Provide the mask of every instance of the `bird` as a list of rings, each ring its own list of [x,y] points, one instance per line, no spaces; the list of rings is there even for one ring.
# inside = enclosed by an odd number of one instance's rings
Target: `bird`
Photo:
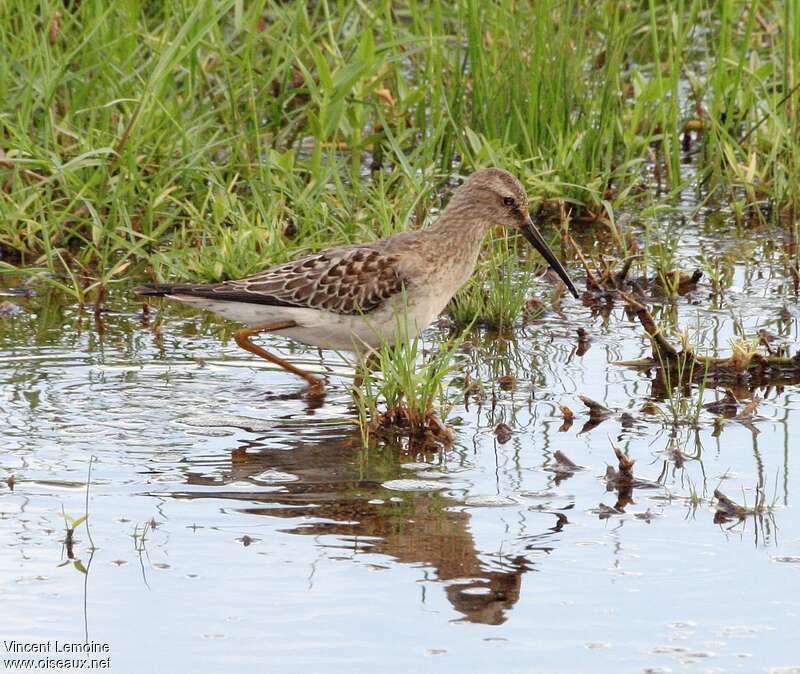
[[[245,325],[233,335],[238,346],[306,380],[309,397],[325,395],[325,381],[254,344],[251,338],[262,333],[272,333],[311,346],[367,354],[385,342],[392,343],[403,318],[410,337],[418,336],[444,309],[457,291],[469,280],[476,266],[484,237],[496,225],[518,231],[538,251],[576,299],[579,294],[565,269],[547,244],[529,214],[527,193],[517,178],[501,168],[483,168],[471,174],[454,192],[437,221],[428,228],[402,232],[372,242],[334,247],[278,265],[242,279],[205,284],[183,283],[146,284],[133,289],[141,296],[164,296]]]

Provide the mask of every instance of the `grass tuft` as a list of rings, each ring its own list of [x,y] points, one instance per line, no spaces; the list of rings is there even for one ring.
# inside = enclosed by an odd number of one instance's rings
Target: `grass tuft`
[[[361,386],[353,388],[353,393],[359,414],[359,421],[365,446],[369,444],[371,436],[394,441],[405,437],[416,448],[449,443],[453,434],[445,424],[451,404],[446,397],[446,380],[457,368],[452,359],[462,340],[457,338],[447,343],[437,342],[435,352],[426,352],[421,337],[412,336],[407,317],[398,316],[396,333],[392,341],[382,339],[380,344],[359,366],[363,378]]]

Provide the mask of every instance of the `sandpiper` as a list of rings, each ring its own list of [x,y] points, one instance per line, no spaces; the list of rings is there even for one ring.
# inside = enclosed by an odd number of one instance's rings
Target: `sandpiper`
[[[251,341],[252,336],[269,331],[312,346],[360,352],[378,347],[383,339],[391,344],[401,316],[407,320],[411,335],[417,335],[439,314],[474,271],[485,234],[496,224],[519,230],[549,264],[577,299],[578,295],[574,285],[530,218],[526,193],[519,181],[505,170],[490,168],[477,171],[456,191],[438,221],[428,229],[400,233],[370,243],[336,247],[271,268],[243,279],[211,284],[149,284],[135,289],[140,295],[165,296],[214,313],[248,326],[235,332],[237,345],[307,380],[311,396],[324,393],[324,380],[262,349]]]

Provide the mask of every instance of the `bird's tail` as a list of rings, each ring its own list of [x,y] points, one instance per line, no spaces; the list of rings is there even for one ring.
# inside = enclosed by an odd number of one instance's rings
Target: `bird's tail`
[[[133,291],[139,295],[159,297],[172,294],[180,293],[181,289],[187,290],[192,286],[185,284],[147,284],[133,288]]]

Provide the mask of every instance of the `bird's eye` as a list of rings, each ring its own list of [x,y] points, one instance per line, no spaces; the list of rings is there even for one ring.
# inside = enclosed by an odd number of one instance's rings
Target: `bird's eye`
[[[511,207],[515,206],[515,200],[511,197],[504,197],[503,200],[503,204],[509,207]]]

